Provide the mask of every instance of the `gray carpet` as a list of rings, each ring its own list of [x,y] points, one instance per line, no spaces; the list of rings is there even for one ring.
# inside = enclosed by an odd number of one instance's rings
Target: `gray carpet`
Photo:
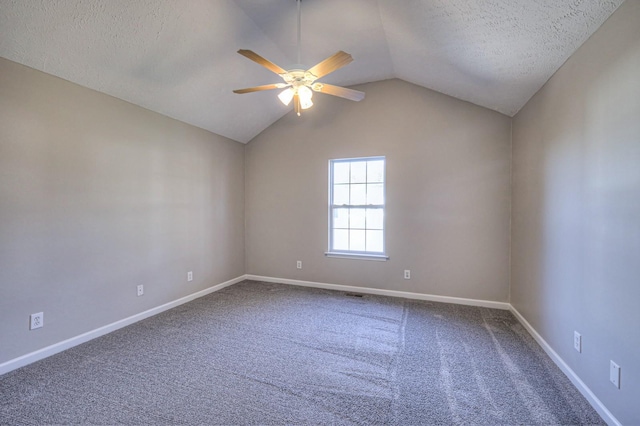
[[[388,424],[399,425],[428,424],[508,425],[521,424],[604,424],[598,415],[508,311],[373,296],[353,297],[341,292],[245,281],[0,377],[0,424]]]

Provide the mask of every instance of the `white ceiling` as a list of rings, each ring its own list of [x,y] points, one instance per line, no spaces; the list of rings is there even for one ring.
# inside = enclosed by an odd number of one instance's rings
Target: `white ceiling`
[[[279,102],[274,91],[237,95],[231,90],[281,81],[279,77],[236,53],[237,49],[250,49],[286,69],[296,63],[296,0],[0,0],[0,56],[122,99],[241,142],[247,142],[290,110]],[[396,77],[513,116],[584,41],[614,12],[624,0],[302,0],[302,63],[308,68],[341,49],[353,55],[355,61],[320,81],[342,85],[351,85]]]

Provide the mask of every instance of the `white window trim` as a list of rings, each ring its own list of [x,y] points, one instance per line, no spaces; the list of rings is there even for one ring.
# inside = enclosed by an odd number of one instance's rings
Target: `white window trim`
[[[326,257],[335,258],[380,261],[386,261],[390,258],[386,253],[386,156],[373,156],[369,157],[341,158],[329,160],[328,169],[329,174],[328,203],[328,239],[329,249],[325,254]],[[336,162],[373,161],[384,160],[384,177],[383,184],[384,204],[378,207],[372,205],[373,208],[382,208],[385,213],[383,221],[383,252],[379,253],[375,252],[347,251],[331,251],[332,244],[333,218],[332,216],[333,212],[332,198],[333,192],[333,175],[332,164]],[[356,207],[369,207],[365,205]]]
[[[380,261],[385,261],[389,260],[389,256],[385,255],[365,254],[354,253],[342,252],[325,252],[325,256],[330,258],[353,259],[363,260]]]

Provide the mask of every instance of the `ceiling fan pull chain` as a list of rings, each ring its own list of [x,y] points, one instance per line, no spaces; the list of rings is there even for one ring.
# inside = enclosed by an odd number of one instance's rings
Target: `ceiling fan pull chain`
[[[355,101],[363,100],[365,94],[359,91],[317,82],[316,80],[350,63],[353,59],[350,54],[340,51],[307,70],[295,69],[286,70],[273,63],[252,51],[240,49],[238,53],[279,75],[285,83],[269,84],[232,91],[239,94],[284,88],[288,88],[277,96],[283,104],[288,105],[293,100],[295,113],[300,117],[302,111],[309,108],[314,104],[311,100],[314,92],[319,92]],[[297,0],[297,25],[297,67],[302,68],[301,61],[301,0]]]
[[[301,65],[301,0],[297,0],[297,4],[298,20],[297,25],[298,23],[297,40],[297,63]]]

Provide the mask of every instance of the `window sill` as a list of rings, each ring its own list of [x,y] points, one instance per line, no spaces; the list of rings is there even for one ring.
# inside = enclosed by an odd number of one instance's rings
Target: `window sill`
[[[351,259],[359,260],[382,261],[387,261],[390,257],[385,255],[361,254],[356,254],[337,252],[325,252],[326,257],[334,258]]]

